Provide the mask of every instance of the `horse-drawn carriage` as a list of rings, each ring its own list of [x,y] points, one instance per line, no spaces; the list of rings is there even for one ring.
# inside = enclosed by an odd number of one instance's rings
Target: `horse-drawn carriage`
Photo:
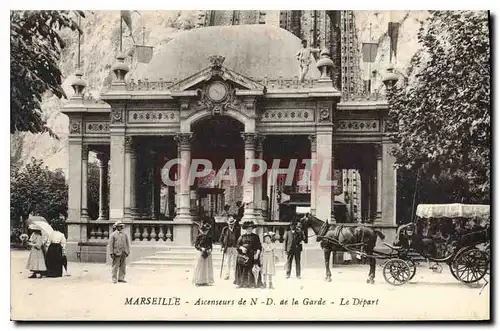
[[[377,259],[386,261],[383,266],[383,276],[387,283],[394,285],[403,285],[415,276],[417,263],[414,257],[419,256],[435,263],[447,263],[452,274],[457,280],[467,284],[480,281],[489,272],[490,260],[489,248],[490,236],[489,222],[490,214],[490,206],[484,205],[445,204],[447,205],[418,205],[416,214],[419,218],[415,222],[399,226],[397,230],[395,244],[382,243],[390,249],[389,253],[375,250],[377,238],[384,240],[385,236],[368,224],[347,225],[324,222],[312,215],[308,214],[301,220],[305,226],[312,228],[325,253],[326,280],[331,282],[331,273],[329,267],[331,252],[346,251],[366,258],[370,266],[367,282],[374,283],[376,263]],[[478,222],[487,223],[482,227]],[[468,220],[469,224],[465,225]]]
[[[415,254],[435,263],[433,269],[439,271],[443,270],[439,263],[444,263],[448,265],[451,273],[456,279],[466,284],[478,282],[489,272],[490,258],[488,251],[490,236],[489,220],[490,216],[490,205],[443,204],[437,205],[422,204],[417,207],[416,215],[418,219],[413,223],[402,225],[397,230],[395,246],[386,244],[391,250],[391,254],[398,256],[387,260],[383,268],[383,275],[386,281],[393,285],[403,285],[413,278],[416,272]]]

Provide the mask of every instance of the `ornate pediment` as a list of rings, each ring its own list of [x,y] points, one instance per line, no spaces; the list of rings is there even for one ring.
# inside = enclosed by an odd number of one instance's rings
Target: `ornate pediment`
[[[222,65],[225,58],[218,55],[214,55],[209,57],[211,65],[192,75],[170,86],[169,89],[175,97],[175,92],[180,92],[188,90],[203,82],[207,82],[211,80],[218,79],[223,81],[232,85],[240,86],[242,89],[259,91],[260,92],[265,92],[265,86]]]

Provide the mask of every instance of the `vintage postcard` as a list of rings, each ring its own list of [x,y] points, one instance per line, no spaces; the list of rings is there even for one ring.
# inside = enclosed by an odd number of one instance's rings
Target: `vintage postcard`
[[[490,320],[490,130],[490,17],[488,11],[224,10],[157,11],[10,11],[11,117],[11,319],[17,321],[133,320],[140,321],[373,321]]]

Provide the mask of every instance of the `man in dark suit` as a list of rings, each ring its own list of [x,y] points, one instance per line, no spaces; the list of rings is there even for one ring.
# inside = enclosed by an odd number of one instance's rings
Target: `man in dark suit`
[[[291,273],[292,260],[295,259],[296,267],[296,275],[298,279],[300,279],[301,269],[300,262],[302,247],[302,243],[304,240],[304,236],[302,231],[297,230],[297,224],[293,221],[290,226],[290,230],[285,233],[284,244],[284,250],[287,255],[287,265],[286,278],[289,278]]]
[[[240,223],[244,215],[244,206],[241,201],[237,201],[236,203],[237,211],[237,218]]]

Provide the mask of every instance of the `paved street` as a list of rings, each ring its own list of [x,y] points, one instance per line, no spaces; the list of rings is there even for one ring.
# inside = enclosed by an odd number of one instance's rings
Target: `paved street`
[[[324,283],[324,269],[304,269],[302,279],[285,279],[283,269],[276,277],[274,290],[236,289],[230,281],[219,280],[218,270],[215,271],[216,283],[213,287],[196,287],[191,284],[192,270],[181,268],[167,271],[143,270],[128,267],[127,284],[111,284],[110,267],[102,264],[85,264],[69,263],[71,276],[57,279],[28,279],[29,273],[25,268],[28,251],[11,251],[11,318],[17,320],[158,320],[203,319],[326,320],[422,319],[484,319],[489,317],[489,286],[480,294],[481,287],[467,287],[455,280],[446,267],[442,274],[434,273],[421,266],[411,283],[397,287],[384,283],[381,268],[377,269],[376,285],[365,284],[367,266],[338,266],[333,270],[332,283]],[[141,297],[161,297],[160,304],[126,305],[127,298],[133,302],[141,303]],[[252,305],[251,298],[257,299],[256,304]],[[246,304],[239,305],[240,300],[246,300]]]

